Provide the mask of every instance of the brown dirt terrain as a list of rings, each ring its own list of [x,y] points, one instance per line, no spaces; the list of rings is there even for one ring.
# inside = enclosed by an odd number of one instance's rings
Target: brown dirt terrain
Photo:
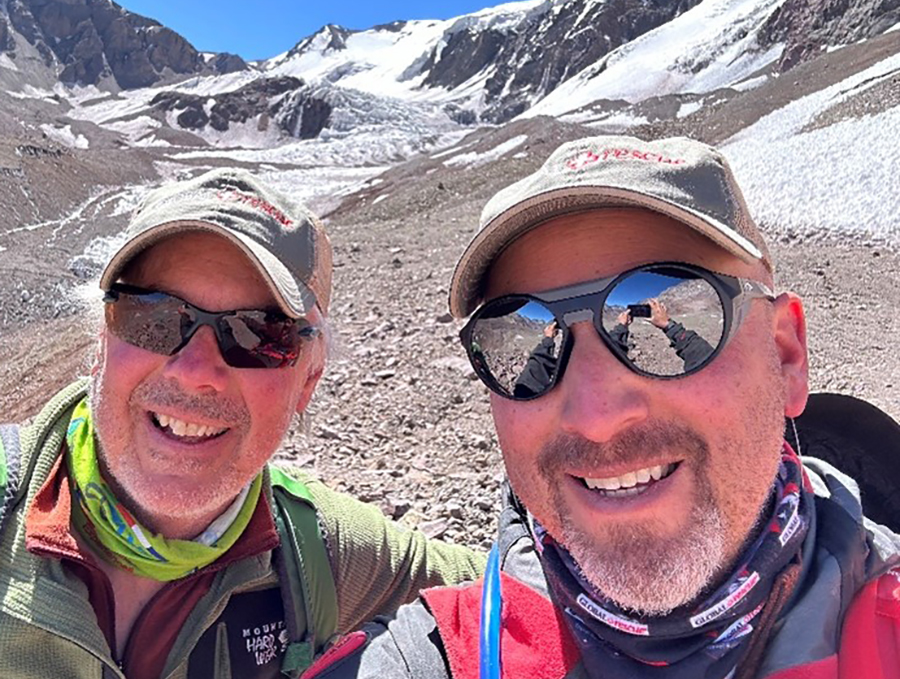
[[[536,168],[561,142],[594,132],[541,117],[475,132],[457,144],[468,152],[485,152],[520,134],[528,138],[512,157],[474,167],[445,166],[446,156],[416,158],[395,167],[346,200],[327,219],[335,250],[335,289],[331,314],[336,346],[316,395],[307,426],[295,425],[278,456],[312,470],[334,486],[379,504],[388,515],[446,539],[484,546],[491,540],[502,465],[489,413],[487,390],[475,379],[456,336],[460,325],[447,314],[447,289],[454,262],[477,228],[479,210],[494,192]],[[778,271],[777,287],[797,291],[807,304],[811,388],[863,397],[900,418],[900,269],[899,252],[865,237],[825,233],[800,239],[776,224],[763,224]],[[97,236],[115,233],[123,221],[100,197],[74,221],[0,237],[0,311],[0,420],[26,419],[57,388],[89,369],[94,332],[68,301],[76,276],[67,270],[69,260]],[[715,142],[790,100],[815,77],[831,83],[896,47],[899,31],[874,43],[875,57],[852,45],[842,62],[837,51],[825,56],[820,74],[809,63],[740,98],[751,108],[740,109],[737,101],[680,120],[656,123],[641,130],[646,135],[685,133]],[[124,181],[141,183],[148,165],[138,164]],[[79,194],[59,208],[60,215],[88,196]],[[48,246],[48,232],[57,238]]]
[[[379,504],[387,514],[447,539],[486,546],[491,538],[502,467],[488,408],[487,390],[475,379],[456,336],[460,325],[446,315],[447,284],[457,255],[472,226],[460,224],[459,215],[476,213],[480,197],[475,197],[462,210],[455,200],[422,216],[414,206],[408,215],[389,220],[333,219],[329,225],[337,255],[332,319],[337,347],[319,387],[307,429],[296,425],[278,456],[311,469],[334,486]],[[847,393],[865,398],[900,418],[900,385],[895,374],[900,362],[900,345],[892,341],[900,332],[900,255],[884,247],[825,238],[803,243],[783,242],[776,237],[772,248],[779,272],[779,286],[797,291],[807,302],[812,389]],[[6,420],[27,417],[55,389],[89,368],[93,334],[75,316],[44,323],[34,323],[0,339],[5,360],[0,371],[0,402]],[[453,187],[455,178],[421,180],[417,197],[429,197],[438,181]]]

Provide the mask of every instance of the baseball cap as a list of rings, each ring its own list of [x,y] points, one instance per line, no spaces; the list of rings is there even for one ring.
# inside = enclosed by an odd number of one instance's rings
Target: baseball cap
[[[648,141],[626,136],[598,136],[576,140],[560,146],[536,172],[500,191],[486,205],[480,218],[480,228],[458,261],[450,286],[450,311],[457,318],[469,316],[481,300],[484,277],[493,262],[508,245],[528,231],[553,218],[567,214],[609,207],[639,207],[661,213],[692,227],[744,261],[750,263],[761,261],[771,270],[771,261],[764,241],[752,218],[731,170],[722,154],[708,145],[686,138],[674,138]]]
[[[237,169],[215,169],[192,179],[168,184],[150,192],[135,211],[125,231],[126,241],[110,259],[101,277],[100,286],[105,291],[117,280],[127,263],[143,250],[170,236],[189,231],[207,231],[223,236],[239,248],[262,275],[282,310],[291,317],[306,315],[316,304],[325,313],[330,300],[332,269],[332,248],[320,221],[301,203],[266,185],[249,172]]]

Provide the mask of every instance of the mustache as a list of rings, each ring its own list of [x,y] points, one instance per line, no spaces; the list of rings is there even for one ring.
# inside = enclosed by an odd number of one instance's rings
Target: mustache
[[[709,457],[709,445],[697,432],[682,424],[675,422],[650,422],[628,429],[607,442],[592,441],[576,434],[560,434],[546,444],[538,454],[538,470],[544,478],[551,480],[559,470],[581,465],[598,466],[606,464],[621,464],[625,466],[629,463],[641,464],[647,459],[648,454],[663,450],[678,451],[694,462],[702,465]]]
[[[196,415],[204,419],[227,422],[234,426],[248,423],[250,419],[249,412],[243,403],[232,398],[211,394],[186,393],[175,380],[161,379],[142,383],[133,391],[129,400],[131,405],[138,405],[143,408],[170,407],[186,413]]]

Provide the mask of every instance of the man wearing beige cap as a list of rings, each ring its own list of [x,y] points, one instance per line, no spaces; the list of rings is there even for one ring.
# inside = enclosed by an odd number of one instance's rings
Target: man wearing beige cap
[[[336,493],[309,476],[268,465],[296,413],[302,413],[324,368],[326,320],[331,290],[331,247],[319,221],[302,206],[243,171],[218,170],[152,191],[127,225],[125,240],[101,276],[103,320],[91,375],[56,394],[28,428],[0,427],[0,609],[0,678],[61,677],[67,679],[201,679],[297,677],[331,637],[413,598],[420,588],[471,579],[481,572],[484,561],[464,548],[426,541],[420,533],[398,531],[376,509]]]
[[[533,174],[497,194],[483,210],[481,228],[456,266],[449,291],[453,315],[469,318],[460,335],[473,366],[491,393],[491,407],[509,480],[497,541],[482,582],[427,590],[420,601],[351,635],[334,650],[340,664],[323,659],[314,677],[512,678],[697,679],[898,677],[900,663],[900,552],[900,536],[864,518],[856,483],[822,460],[802,459],[785,439],[785,418],[799,418],[808,400],[804,311],[796,294],[774,291],[772,262],[726,162],[716,150],[685,138],[648,142],[628,137],[595,137],[564,144]]]

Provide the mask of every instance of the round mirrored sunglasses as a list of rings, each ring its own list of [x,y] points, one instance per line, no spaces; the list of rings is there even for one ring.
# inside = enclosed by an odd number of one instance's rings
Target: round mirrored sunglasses
[[[773,294],[763,283],[712,272],[696,265],[670,262],[645,265],[614,276],[539,293],[507,295],[487,302],[475,312],[459,335],[477,375],[493,392],[510,399],[529,400],[547,393],[562,378],[573,344],[570,326],[577,322],[590,321],[610,351],[629,369],[643,376],[666,379],[687,376],[709,364],[735,334],[753,298],[775,299]]]

